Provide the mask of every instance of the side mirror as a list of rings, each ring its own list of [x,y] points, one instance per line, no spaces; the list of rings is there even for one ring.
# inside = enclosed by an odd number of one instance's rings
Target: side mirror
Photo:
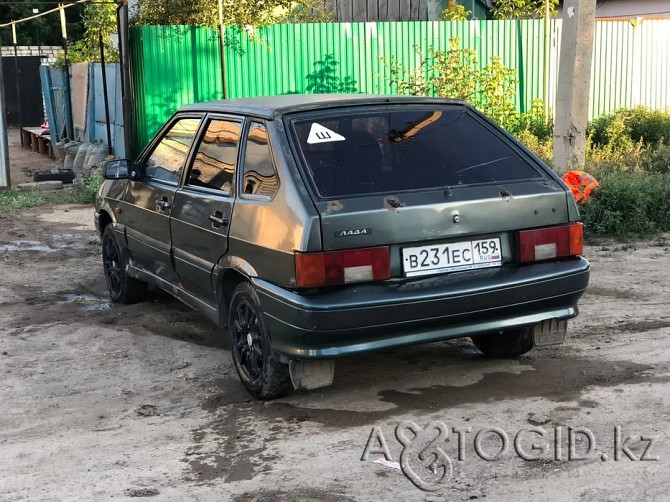
[[[116,180],[117,179],[125,179],[129,178],[129,161],[126,159],[117,159],[111,160],[105,162],[103,166],[103,177],[106,179]]]

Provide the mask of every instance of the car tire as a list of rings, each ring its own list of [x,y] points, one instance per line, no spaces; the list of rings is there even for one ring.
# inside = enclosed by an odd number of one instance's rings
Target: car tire
[[[247,282],[242,282],[234,290],[230,301],[228,329],[230,333],[232,357],[238,375],[242,383],[249,393],[258,399],[265,400],[274,399],[289,394],[292,389],[288,365],[278,361],[272,349],[269,333],[264,323],[257,294],[252,285]]]
[[[126,256],[120,247],[117,241],[112,224],[108,224],[104,229],[102,243],[102,251],[103,267],[110,297],[113,302],[125,304],[137,303],[143,299],[147,290],[147,283],[130,277],[126,273],[125,269],[126,263]]]
[[[493,333],[476,336],[471,338],[474,344],[484,355],[494,358],[513,358],[526,353],[534,347],[533,334],[532,327],[526,327],[515,330],[498,333]]]

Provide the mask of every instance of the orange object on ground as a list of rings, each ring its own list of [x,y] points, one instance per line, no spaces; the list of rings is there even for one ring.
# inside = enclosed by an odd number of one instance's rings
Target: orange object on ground
[[[582,204],[586,203],[597,188],[599,184],[595,178],[589,174],[583,171],[567,171],[561,178],[564,183],[571,189],[575,201]]]

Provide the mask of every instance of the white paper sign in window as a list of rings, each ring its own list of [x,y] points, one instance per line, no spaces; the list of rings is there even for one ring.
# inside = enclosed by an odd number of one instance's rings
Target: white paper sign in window
[[[345,137],[317,123],[312,123],[309,135],[308,134],[307,143],[310,144],[323,143],[339,141],[344,141]]]

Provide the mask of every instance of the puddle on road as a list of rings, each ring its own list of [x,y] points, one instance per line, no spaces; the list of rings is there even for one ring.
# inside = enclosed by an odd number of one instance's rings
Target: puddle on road
[[[66,294],[63,300],[58,302],[60,304],[74,304],[79,306],[84,311],[98,311],[110,309],[110,300],[91,295],[83,294]]]
[[[307,421],[330,427],[343,427],[367,425],[404,413],[418,413],[452,409],[468,404],[540,397],[559,403],[579,400],[588,387],[610,387],[623,384],[629,385],[667,381],[670,377],[650,375],[651,366],[628,361],[610,361],[572,357],[529,360],[529,369],[518,373],[500,372],[488,373],[471,385],[456,386],[449,385],[448,378],[441,384],[428,386],[414,385],[410,381],[396,387],[378,391],[373,395],[364,393],[356,395],[358,399],[376,399],[396,406],[387,410],[357,411],[355,401],[350,410],[306,407],[299,405],[309,394],[297,393],[288,398],[267,403],[249,402],[236,391],[242,386],[232,379],[219,382],[219,387],[223,392],[211,396],[202,403],[203,409],[215,413],[222,409],[230,410],[229,404],[257,418],[261,417],[271,420],[279,419],[284,422]],[[402,363],[394,360],[395,369],[401,369]],[[340,391],[353,392],[346,386],[339,387]],[[355,385],[353,378],[348,377],[349,383]]]
[[[84,249],[92,245],[92,243],[97,243],[97,234],[92,234],[61,233],[51,236],[52,241],[48,242],[33,240],[20,239],[3,243],[0,243],[0,254],[11,252],[24,252],[33,251],[50,253],[60,251],[67,249]]]
[[[19,251],[29,251],[52,252],[58,250],[50,247],[39,241],[25,240],[17,240],[4,244],[0,244],[0,253],[14,252]]]

